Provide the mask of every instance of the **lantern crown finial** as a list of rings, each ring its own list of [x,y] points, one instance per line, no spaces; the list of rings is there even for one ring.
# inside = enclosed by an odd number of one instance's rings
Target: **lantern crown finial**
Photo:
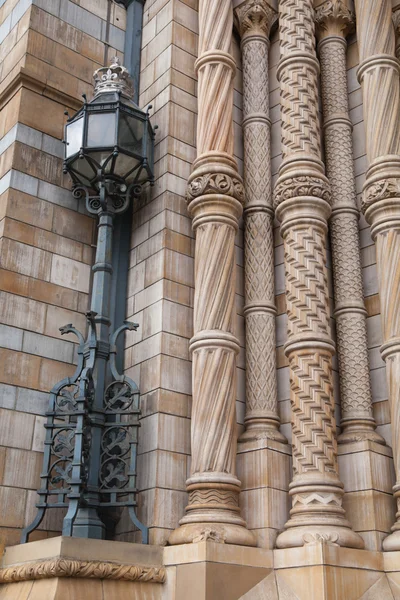
[[[110,66],[98,68],[94,73],[94,78],[95,84],[94,95],[95,99],[99,94],[107,92],[114,92],[119,91],[125,96],[132,98],[134,93],[133,82],[128,70],[120,63],[120,59],[117,57],[112,57]]]

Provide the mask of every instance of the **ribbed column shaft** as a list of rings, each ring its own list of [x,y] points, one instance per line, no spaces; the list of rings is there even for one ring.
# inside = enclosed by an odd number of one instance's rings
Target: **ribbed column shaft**
[[[275,298],[274,285],[274,254],[273,221],[274,216],[271,187],[270,136],[268,69],[269,36],[270,28],[277,15],[265,0],[249,0],[235,11],[239,31],[242,39],[243,102],[244,167],[245,201],[244,214],[245,230],[244,234],[245,274],[246,376],[246,398],[245,431],[239,441],[248,441],[267,438],[287,442],[279,430],[279,420],[277,403]]]
[[[326,170],[331,187],[332,216],[330,221],[335,303],[334,316],[336,320],[342,415],[341,425],[343,429],[338,441],[344,443],[365,440],[386,443],[375,431],[376,426],[373,416],[369,369],[366,318],[367,314],[364,303],[359,232],[358,228],[359,212],[357,207],[352,142],[352,126],[349,115],[346,61],[347,43],[345,37],[353,22],[353,15],[343,2],[337,0],[323,3],[316,12],[317,32],[320,41],[318,47],[320,57]]]
[[[395,524],[392,529],[393,533],[384,540],[383,547],[388,551],[400,550],[400,265],[399,261],[400,251],[400,122],[399,117],[400,99],[399,63],[395,55],[395,37],[392,19],[392,5],[390,0],[383,0],[378,3],[371,0],[356,0],[357,29],[360,57],[358,75],[363,91],[364,117],[367,155],[369,163],[363,193],[363,210],[371,228],[371,234],[376,243],[378,276],[383,336],[382,356],[386,363],[392,430],[392,440],[396,480],[394,491],[398,509]]]
[[[198,78],[198,127],[197,134],[198,154],[188,186],[188,206],[193,219],[193,227],[196,232],[195,267],[194,334],[191,342],[193,369],[193,397],[191,430],[192,456],[190,477],[187,481],[189,503],[179,528],[170,536],[169,544],[177,544],[207,540],[242,545],[255,545],[255,538],[246,528],[245,522],[240,515],[239,502],[240,482],[236,476],[236,357],[240,346],[235,335],[235,254],[234,243],[244,198],[243,185],[233,158],[233,82],[236,66],[230,52],[233,22],[232,0],[199,0],[199,57],[196,63]]]
[[[319,66],[315,52],[313,0],[279,0],[279,23],[281,58],[278,70],[281,92],[282,146],[283,159],[275,192],[275,203],[285,250],[286,299],[288,318],[288,340],[284,348],[290,364],[293,447],[293,479],[290,485],[292,509],[284,532],[277,537],[277,548],[300,546],[320,539],[343,546],[363,548],[363,540],[352,531],[342,508],[343,485],[338,478],[333,406],[332,357],[334,349],[329,326],[326,250],[327,221],[331,212],[329,187],[321,160],[321,146],[318,110],[318,80]]]

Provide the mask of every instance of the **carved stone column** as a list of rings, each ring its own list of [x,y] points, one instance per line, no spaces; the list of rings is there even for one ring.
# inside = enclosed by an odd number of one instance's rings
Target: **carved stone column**
[[[371,233],[376,244],[383,337],[382,356],[386,364],[391,414],[393,454],[397,481],[394,487],[394,494],[397,501],[397,520],[392,529],[393,533],[383,541],[384,550],[400,550],[400,358],[400,152],[400,122],[399,118],[400,102],[399,64],[395,56],[395,38],[392,20],[392,8],[390,0],[383,0],[378,3],[362,0],[356,0],[357,27],[360,57],[358,75],[363,91],[367,156],[369,163],[363,194],[363,210],[371,228]]]
[[[354,22],[354,17],[343,0],[327,0],[316,9],[317,34],[319,41],[318,48],[320,57],[326,169],[331,188],[332,215],[330,220],[334,284],[335,306],[334,316],[336,320],[342,415],[341,423],[343,430],[337,441],[342,443],[369,440],[385,444],[383,438],[375,432],[376,424],[373,417],[368,355],[366,320],[367,313],[364,305],[360,245],[358,224],[359,212],[357,207],[352,144],[352,126],[349,115],[346,58],[347,47],[346,36]]]
[[[281,56],[278,72],[281,90],[282,148],[283,159],[275,192],[275,203],[284,241],[288,339],[285,348],[290,367],[293,445],[293,479],[290,485],[292,508],[285,530],[277,539],[277,548],[296,547],[320,539],[343,546],[363,548],[363,540],[351,530],[342,507],[343,486],[338,477],[331,360],[334,349],[329,326],[327,277],[325,272],[327,221],[331,212],[329,187],[321,160],[321,145],[318,112],[318,77],[319,65],[315,54],[314,13],[312,0],[279,0],[279,25]]]
[[[246,331],[246,398],[245,431],[239,441],[247,441],[266,438],[287,442],[279,430],[279,420],[277,403],[275,298],[274,287],[274,251],[273,224],[274,214],[271,187],[269,96],[268,73],[269,32],[277,14],[265,0],[251,0],[235,10],[238,28],[241,36],[243,79],[243,131],[244,135],[245,233],[245,306],[244,310]]]
[[[231,0],[199,0],[199,57],[196,63],[198,78],[198,120],[197,139],[198,153],[188,185],[188,204],[196,234],[195,263],[194,336],[191,341],[193,365],[193,399],[191,433],[192,453],[191,474],[187,482],[189,502],[179,528],[172,533],[169,544],[178,544],[208,540],[243,545],[255,545],[255,538],[246,528],[246,524],[240,515],[239,500],[240,482],[236,475],[236,356],[240,348],[235,333],[235,256],[234,243],[244,199],[243,185],[233,158],[233,78],[237,67],[230,53],[233,23],[233,12]]]

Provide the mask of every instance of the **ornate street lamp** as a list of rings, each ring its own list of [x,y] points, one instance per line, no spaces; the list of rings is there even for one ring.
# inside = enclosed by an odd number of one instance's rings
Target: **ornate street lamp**
[[[149,119],[149,113],[141,111],[133,101],[132,83],[128,72],[115,57],[110,66],[98,69],[94,74],[95,86],[94,97],[81,108],[66,124],[64,172],[72,176],[74,197],[86,199],[87,211],[98,216],[98,230],[92,289],[91,310],[86,314],[90,330],[86,339],[70,324],[60,328],[61,334],[74,333],[78,339],[78,364],[74,375],[59,382],[52,388],[47,416],[44,460],[36,519],[23,531],[22,542],[27,542],[30,533],[40,525],[48,508],[68,508],[63,523],[62,535],[103,539],[105,535],[105,526],[99,514],[110,509],[126,507],[134,524],[142,533],[142,542],[148,543],[148,530],[136,517],[136,456],[139,422],[139,390],[131,379],[118,372],[116,364],[116,345],[118,336],[126,330],[137,330],[138,324],[126,322],[110,336],[110,297],[112,266],[112,236],[114,216],[127,210],[131,200],[139,196],[144,183],[154,183],[154,132]]]

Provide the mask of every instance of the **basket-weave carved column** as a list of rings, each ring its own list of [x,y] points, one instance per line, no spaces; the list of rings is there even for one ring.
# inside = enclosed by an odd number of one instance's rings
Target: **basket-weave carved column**
[[[318,46],[320,59],[326,169],[331,188],[332,215],[330,220],[335,302],[335,315],[337,330],[337,348],[339,365],[342,417],[342,432],[338,439],[339,443],[345,443],[366,440],[385,443],[382,437],[375,432],[376,424],[373,418],[369,368],[366,320],[367,314],[364,303],[359,232],[358,226],[359,214],[356,202],[355,178],[352,145],[352,126],[349,115],[346,58],[347,47],[346,36],[353,26],[355,18],[343,0],[326,0],[316,11],[317,35],[320,40]]]
[[[383,0],[378,3],[371,0],[355,0],[360,60],[358,74],[363,93],[367,156],[369,164],[364,187],[362,208],[371,227],[371,233],[376,245],[383,338],[382,356],[386,363],[392,430],[392,441],[396,479],[394,494],[397,501],[397,519],[392,529],[393,533],[383,541],[384,550],[400,550],[400,271],[400,122],[399,118],[400,100],[399,63],[395,56],[395,38],[392,20],[391,0]]]
[[[193,398],[191,432],[192,456],[190,477],[187,481],[189,500],[185,516],[169,539],[170,544],[190,543],[210,539],[217,542],[244,545],[256,545],[254,535],[247,530],[245,521],[241,518],[239,504],[240,482],[236,475],[236,357],[240,346],[235,335],[235,254],[234,243],[244,198],[243,185],[233,158],[233,82],[236,66],[230,52],[233,22],[233,10],[231,0],[199,0],[199,57],[196,63],[198,78],[198,103],[197,156],[188,185],[188,205],[196,233],[195,270],[194,335],[191,341],[193,367]]]
[[[288,318],[288,340],[284,348],[289,360],[292,410],[293,479],[289,487],[292,500],[292,509],[284,532],[277,537],[277,548],[302,546],[320,539],[343,546],[363,548],[363,540],[351,530],[342,506],[343,486],[338,477],[335,422],[333,411],[332,356],[334,349],[329,326],[327,274],[325,273],[327,221],[331,212],[329,187],[321,160],[321,145],[318,112],[318,77],[319,65],[315,55],[314,12],[311,0],[279,0],[279,26],[281,57],[278,70],[281,92],[282,148],[283,159],[275,192],[276,215],[281,222],[281,234],[284,240],[285,259],[286,297]]]
[[[277,406],[275,296],[274,289],[274,252],[273,223],[274,215],[271,186],[269,96],[268,73],[269,32],[272,24],[278,16],[265,0],[250,0],[236,9],[235,13],[238,29],[241,35],[243,79],[243,117],[245,205],[244,209],[245,229],[245,301],[246,353],[246,396],[245,433],[240,437],[241,442],[267,438],[287,442],[279,430],[280,423]]]

